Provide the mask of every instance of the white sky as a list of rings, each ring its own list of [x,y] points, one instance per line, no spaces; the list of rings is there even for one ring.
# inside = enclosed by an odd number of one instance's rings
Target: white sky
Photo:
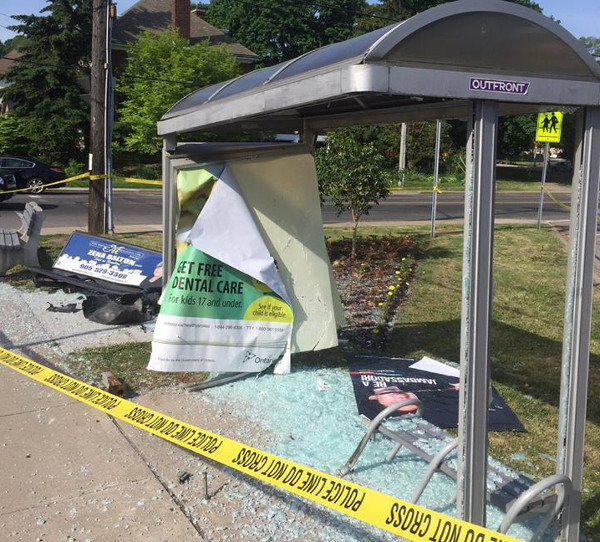
[[[551,16],[560,21],[563,26],[576,37],[589,36],[600,37],[600,0],[536,0],[542,6],[545,15]],[[14,35],[6,27],[14,23],[10,16],[17,14],[38,14],[42,8],[48,4],[48,0],[0,0],[0,40],[4,41]],[[119,14],[135,4],[137,0],[114,0]]]

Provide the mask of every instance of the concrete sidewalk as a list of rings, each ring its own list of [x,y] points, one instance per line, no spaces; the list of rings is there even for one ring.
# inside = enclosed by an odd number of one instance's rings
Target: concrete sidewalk
[[[3,540],[25,541],[142,540],[202,540],[201,536],[141,456],[111,418],[0,365],[1,390],[0,401],[1,438],[0,455],[0,528]]]
[[[10,542],[116,542],[194,541],[215,542],[394,542],[397,537],[329,511],[236,472],[118,420],[0,365],[0,540]],[[94,324],[78,313],[49,312],[47,306],[71,303],[76,294],[42,291],[25,292],[0,281],[0,296],[3,300],[3,321],[0,346],[60,371],[64,358],[85,347],[148,340],[152,338],[138,326],[123,327]],[[270,437],[249,417],[226,404],[208,402],[179,386],[154,390],[130,399],[134,402],[206,430],[263,449],[268,448]],[[180,480],[182,472],[190,475],[187,483]]]
[[[0,517],[1,539],[9,541],[60,541],[203,540],[197,530],[124,432],[112,418],[12,370],[0,365]],[[81,313],[68,314],[45,311],[48,303],[59,304],[59,300],[49,293],[36,301],[36,294],[19,291],[4,284],[0,284],[3,301],[3,323],[0,341],[3,347],[45,364],[58,365],[62,357],[80,346],[145,339],[150,340],[138,329],[101,327],[84,319]]]

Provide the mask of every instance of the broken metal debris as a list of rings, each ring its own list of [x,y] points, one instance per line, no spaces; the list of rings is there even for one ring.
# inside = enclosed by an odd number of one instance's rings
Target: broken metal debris
[[[48,306],[46,310],[51,312],[70,313],[74,313],[79,310],[76,303],[71,303],[64,305],[65,304],[56,306],[49,302],[47,302]]]
[[[186,471],[182,471],[178,476],[179,482],[182,483],[182,484],[187,482],[191,478],[192,474]]]
[[[210,498],[208,490],[208,474],[205,470],[203,473],[203,479],[204,495],[204,499],[208,500]]]

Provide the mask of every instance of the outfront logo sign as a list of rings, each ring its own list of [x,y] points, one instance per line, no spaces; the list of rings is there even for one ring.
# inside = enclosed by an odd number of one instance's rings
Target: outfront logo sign
[[[526,95],[528,92],[530,84],[529,82],[522,82],[490,79],[471,77],[469,85],[469,91],[489,92],[518,95]]]

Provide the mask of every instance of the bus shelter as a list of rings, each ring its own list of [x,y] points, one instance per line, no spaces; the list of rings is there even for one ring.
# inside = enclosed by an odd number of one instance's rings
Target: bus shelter
[[[461,350],[461,378],[458,465],[458,514],[466,521],[485,526],[488,408],[490,383],[489,338],[491,307],[496,145],[498,116],[555,110],[576,111],[576,146],[573,181],[557,451],[557,473],[569,477],[574,488],[561,521],[561,539],[576,542],[579,534],[594,268],[594,256],[600,174],[600,66],[578,41],[554,21],[528,8],[499,0],[460,0],[430,9],[407,20],[340,43],[314,50],[290,61],[195,91],[173,106],[158,123],[158,133],[163,137],[164,221],[164,252],[167,275],[172,269],[177,202],[174,193],[174,174],[184,161],[205,160],[208,153],[251,154],[277,151],[225,144],[199,153],[197,147],[178,143],[178,135],[191,132],[234,133],[253,131],[298,132],[304,145],[312,147],[319,132],[343,126],[457,118],[466,119],[468,127],[462,294]]]

